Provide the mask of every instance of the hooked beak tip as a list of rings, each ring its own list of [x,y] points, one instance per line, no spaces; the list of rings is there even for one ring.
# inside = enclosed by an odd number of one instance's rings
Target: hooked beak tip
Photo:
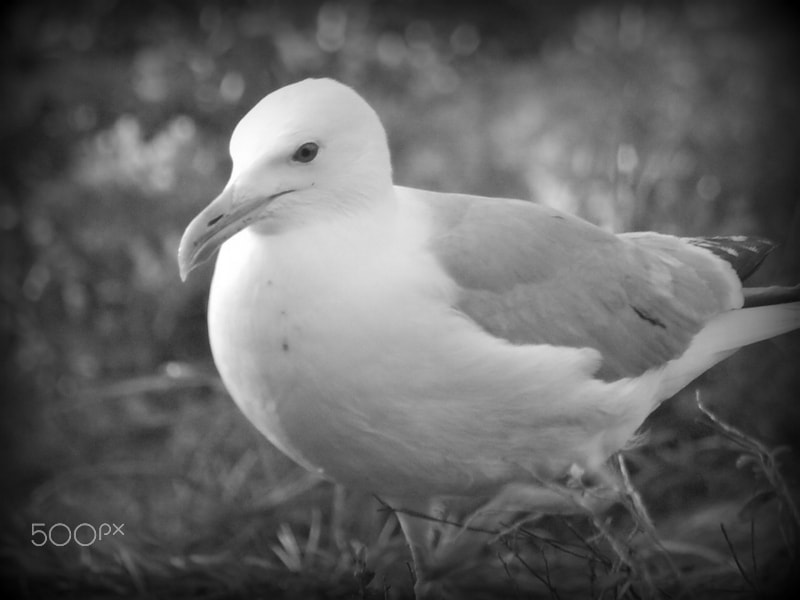
[[[204,243],[200,243],[203,238],[198,236],[195,219],[187,228],[180,243],[177,255],[177,259],[179,270],[179,274],[182,281],[185,282],[192,271],[200,264],[204,262],[203,251]]]
[[[182,282],[186,281],[189,274],[193,269],[193,266],[187,258],[185,253],[183,247],[180,247],[178,254],[178,259],[179,275]]]
[[[216,250],[235,230],[230,228],[232,215],[229,210],[231,199],[229,186],[193,219],[186,228],[181,239],[178,250],[177,257],[180,279],[185,282],[192,270],[212,256]]]

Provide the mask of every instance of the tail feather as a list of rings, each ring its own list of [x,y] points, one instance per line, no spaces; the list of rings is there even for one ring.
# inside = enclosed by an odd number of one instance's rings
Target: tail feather
[[[662,400],[672,396],[700,375],[744,346],[768,339],[800,328],[800,301],[781,304],[758,306],[730,311],[722,314],[713,319],[695,336],[686,352],[678,358],[669,362],[666,367],[662,387]]]
[[[800,284],[788,287],[784,286],[755,287],[751,288],[743,288],[744,304],[745,308],[793,302],[794,301],[800,301]]]

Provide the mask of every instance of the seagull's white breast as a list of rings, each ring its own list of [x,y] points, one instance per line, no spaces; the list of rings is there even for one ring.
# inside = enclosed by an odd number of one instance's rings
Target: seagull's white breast
[[[636,415],[625,415],[632,392],[653,394],[653,382],[606,384],[591,377],[599,358],[594,350],[540,346],[514,346],[490,336],[452,308],[455,287],[426,248],[426,215],[412,211],[413,216],[400,213],[391,231],[370,232],[369,224],[354,222],[347,226],[366,233],[353,236],[331,224],[273,237],[245,230],[225,243],[218,258],[209,305],[210,339],[215,361],[228,390],[244,413],[273,444],[304,466],[346,484],[393,497],[475,493],[533,473],[552,473],[568,468],[571,463],[599,462],[629,437],[644,418],[646,401]]]

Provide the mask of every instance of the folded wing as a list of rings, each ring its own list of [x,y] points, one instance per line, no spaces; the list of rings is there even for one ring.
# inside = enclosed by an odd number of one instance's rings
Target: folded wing
[[[454,308],[493,335],[515,344],[543,344],[595,348],[604,358],[597,375],[606,380],[635,376],[683,355],[696,334],[715,316],[743,305],[743,293],[737,267],[746,277],[773,246],[766,241],[741,238],[681,238],[653,233],[611,234],[578,218],[530,202],[406,190],[402,191],[428,203],[435,217],[432,249],[460,291]],[[726,239],[742,245],[740,266],[729,258],[738,258],[723,250]]]

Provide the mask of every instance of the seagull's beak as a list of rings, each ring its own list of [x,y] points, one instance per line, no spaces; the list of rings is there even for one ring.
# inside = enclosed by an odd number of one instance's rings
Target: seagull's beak
[[[229,183],[220,195],[192,220],[183,234],[178,251],[178,260],[181,279],[184,280],[193,269],[210,258],[225,241],[260,218],[263,207],[277,197],[291,191],[289,190],[266,197],[238,198],[236,186]]]

